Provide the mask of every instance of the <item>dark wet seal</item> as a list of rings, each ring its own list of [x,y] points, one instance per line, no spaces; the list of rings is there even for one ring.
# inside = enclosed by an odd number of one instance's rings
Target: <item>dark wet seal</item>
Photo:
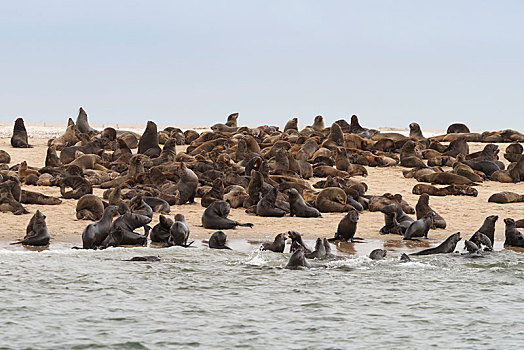
[[[154,262],[161,261],[161,258],[157,256],[136,256],[124,261],[139,261]]]

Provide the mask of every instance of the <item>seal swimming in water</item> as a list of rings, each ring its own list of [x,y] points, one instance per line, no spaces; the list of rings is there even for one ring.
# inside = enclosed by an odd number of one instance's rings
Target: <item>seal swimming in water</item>
[[[427,238],[427,235],[433,223],[433,220],[435,216],[435,212],[429,212],[424,218],[414,221],[410,225],[407,229],[404,235],[404,240],[410,240],[416,237],[422,237]]]
[[[224,249],[231,250],[231,248],[226,245],[227,237],[226,233],[222,231],[215,231],[211,236],[208,243],[210,249]]]
[[[45,221],[46,216],[42,214],[38,209],[31,219],[26,229],[26,235],[23,240],[16,242],[10,244],[19,244],[37,246],[48,246],[50,239],[50,233]]]
[[[109,206],[104,209],[102,217],[98,222],[88,224],[84,229],[82,233],[82,240],[83,244],[82,249],[97,249],[100,244],[104,241],[109,234],[113,216],[117,213],[119,207],[115,206]]]
[[[304,249],[303,247],[299,247],[298,249],[293,252],[284,268],[293,270],[309,268],[314,268],[325,267],[325,265],[319,264],[311,263],[306,260],[305,255]]]
[[[516,229],[514,219],[508,218],[504,219],[504,221],[506,225],[505,230],[505,238],[504,247],[524,247],[524,235]]]
[[[28,138],[27,131],[26,131],[24,123],[23,118],[17,118],[14,125],[13,134],[11,138],[11,143],[12,147],[17,148],[27,148],[32,147],[32,146],[28,144]]]
[[[276,236],[273,242],[269,243],[270,242],[262,243],[262,250],[267,250],[280,253],[283,253],[285,248],[285,242],[287,238],[285,234],[281,233],[277,235]]]
[[[317,238],[314,251],[309,253],[305,253],[305,257],[309,259],[323,259],[326,255],[326,250],[322,239],[321,238]]]
[[[480,248],[475,243],[468,240],[465,240],[465,245],[464,250],[465,248],[468,252],[469,253],[476,253],[480,251]]]
[[[477,231],[473,236],[475,239],[476,244],[480,247],[480,243],[481,244],[485,246],[485,250],[489,251],[493,251],[493,247],[491,241],[489,237],[482,233]]]
[[[412,255],[428,255],[435,254],[450,253],[454,252],[455,249],[457,244],[461,239],[460,235],[460,231],[449,236],[446,240],[436,247],[427,249],[411,254]]]
[[[373,260],[382,260],[386,257],[387,253],[387,251],[383,249],[375,249],[369,254],[369,258]]]
[[[202,223],[205,228],[210,229],[231,229],[237,226],[251,227],[254,225],[250,223],[241,223],[227,218],[230,212],[230,204],[226,201],[215,201],[207,208],[205,210],[202,216]]]

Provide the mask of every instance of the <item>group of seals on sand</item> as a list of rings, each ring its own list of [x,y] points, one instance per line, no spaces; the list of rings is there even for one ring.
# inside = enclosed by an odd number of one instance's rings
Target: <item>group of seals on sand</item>
[[[62,201],[55,197],[39,197],[36,192],[22,190],[20,185],[59,186],[62,199],[77,200],[76,217],[98,222],[86,226],[84,248],[102,248],[125,244],[146,244],[149,233],[151,241],[173,245],[188,246],[189,227],[185,221],[162,216],[159,223],[150,230],[149,226],[154,212],[169,213],[170,206],[191,203],[199,196],[203,207],[202,224],[205,229],[223,230],[252,225],[227,218],[232,208],[242,207],[250,214],[274,217],[290,216],[319,219],[325,212],[339,212],[344,214],[331,241],[354,241],[360,213],[366,210],[384,212],[385,225],[379,232],[398,234],[409,240],[427,236],[430,229],[445,228],[447,223],[429,204],[429,196],[452,195],[478,196],[478,191],[473,187],[483,181],[517,182],[524,178],[523,135],[511,130],[475,135],[463,124],[457,123],[449,126],[447,135],[425,138],[418,123],[411,123],[409,136],[361,127],[357,116],[352,116],[350,125],[342,118],[326,128],[322,116],[315,117],[313,124],[299,131],[297,118],[290,119],[282,132],[275,126],[264,125],[254,128],[238,127],[238,113],[230,114],[225,124],[214,124],[209,131],[199,132],[169,127],[159,131],[155,122],[149,120],[142,135],[107,127],[100,132],[89,125],[86,110],[80,108],[76,122],[70,119],[64,135],[49,141],[44,168],[34,168],[23,162],[0,172],[0,210],[8,210],[18,214],[27,213],[21,203],[58,204]],[[366,167],[389,167],[395,165],[408,167],[403,176],[422,182],[413,188],[413,193],[421,195],[414,209],[398,194],[368,195],[368,185],[354,177],[367,175]],[[19,118],[15,123],[11,145],[15,147],[29,147],[23,119]],[[499,148],[491,142],[511,142],[503,157],[512,163],[507,168],[498,158]],[[507,192],[493,197],[493,201],[507,203],[521,201],[521,196]],[[210,247],[226,247],[224,231],[216,231],[209,242]],[[470,154],[468,144],[472,141],[487,143],[482,151]],[[93,186],[107,189],[102,199],[93,193]],[[293,242],[304,250],[305,258],[310,253],[304,245],[297,243],[296,234]],[[176,145],[187,144],[185,152],[176,152]],[[308,181],[312,176],[325,178],[315,180],[312,187]],[[0,158],[11,161],[5,151]],[[144,235],[134,231],[144,226]],[[272,243],[280,248],[282,238]],[[513,244],[520,240],[511,238],[507,241]],[[415,220],[408,214],[416,214]]]

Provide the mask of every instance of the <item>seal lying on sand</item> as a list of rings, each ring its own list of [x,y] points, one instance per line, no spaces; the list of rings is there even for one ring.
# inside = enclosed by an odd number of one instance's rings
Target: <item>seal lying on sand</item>
[[[461,239],[460,235],[460,231],[451,235],[443,242],[438,246],[433,248],[426,249],[412,254],[410,255],[426,255],[446,253],[450,253],[454,252],[455,249],[457,244]]]
[[[26,235],[23,240],[16,242],[10,244],[19,244],[37,246],[45,246],[49,244],[50,238],[50,233],[45,222],[46,216],[42,214],[38,209],[31,219],[27,227],[26,231]]]
[[[298,270],[296,269],[314,268],[325,267],[325,265],[313,263],[308,262],[305,257],[304,247],[299,247],[290,257],[288,261],[288,262],[284,268],[287,269]]]
[[[251,227],[254,225],[250,223],[241,223],[227,218],[230,212],[230,204],[226,201],[215,201],[207,208],[205,210],[202,216],[202,223],[205,228],[210,229],[231,229],[237,226]]]

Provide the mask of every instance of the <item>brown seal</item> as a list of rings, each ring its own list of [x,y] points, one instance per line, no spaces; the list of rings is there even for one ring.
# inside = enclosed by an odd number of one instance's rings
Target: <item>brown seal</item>
[[[63,198],[68,199],[79,199],[83,196],[87,194],[92,194],[93,192],[92,186],[90,182],[84,178],[82,174],[82,170],[76,166],[67,167],[67,171],[66,175],[62,176],[59,181],[60,191]],[[66,192],[66,187],[70,187],[72,190]]]
[[[48,246],[50,239],[50,233],[45,221],[46,216],[42,214],[38,209],[31,219],[26,229],[26,235],[23,240],[16,242],[10,244],[19,244],[37,246]]]
[[[284,128],[284,132],[285,132],[292,129],[298,131],[298,118],[295,117],[295,118],[290,119],[286,124]]]
[[[115,219],[111,225],[110,232],[106,239],[101,243],[101,248],[105,248],[109,246],[128,245],[146,245],[150,228],[147,224],[152,220],[148,217],[143,215],[128,212]],[[134,232],[134,230],[143,226],[146,230],[144,235]],[[114,239],[115,235],[118,239]]]
[[[27,148],[32,147],[28,142],[28,137],[27,132],[25,128],[24,122],[22,118],[18,118],[15,122],[13,132],[13,134],[11,138],[11,143],[12,147],[17,148]]]
[[[316,208],[321,212],[343,212],[347,211],[351,207],[347,204],[347,200],[345,192],[341,188],[335,187],[329,187],[322,190],[317,197],[315,203]]]
[[[404,240],[410,240],[416,237],[422,237],[427,238],[427,235],[433,223],[433,219],[435,216],[435,212],[429,212],[425,217],[417,220],[411,223],[404,234]]]
[[[109,234],[113,216],[117,213],[118,207],[116,206],[107,206],[104,211],[101,219],[97,222],[88,224],[84,229],[82,233],[82,240],[83,244],[82,249],[97,249],[100,244],[105,240]],[[75,249],[80,249],[76,247],[72,247]]]
[[[324,123],[323,117],[320,115],[319,115],[314,118],[314,121],[312,126],[311,126],[313,130],[318,131],[320,131],[324,129],[325,128]]]
[[[175,219],[174,223],[170,226],[170,236],[168,241],[168,245],[171,246],[175,245],[176,246],[188,247],[192,245],[193,241],[188,243],[188,240],[190,232],[189,226],[187,223],[183,214],[176,214],[174,218]]]
[[[435,196],[457,195],[472,196],[476,197],[478,195],[478,191],[474,188],[470,186],[466,185],[451,185],[441,188],[437,188],[436,186],[425,184],[418,184],[413,187],[412,192],[414,194],[420,195],[424,193]]]
[[[19,181],[15,180],[8,180],[0,183],[0,212],[12,212],[16,215],[29,213],[21,204],[20,201],[20,185]]]
[[[433,229],[438,228],[446,229],[446,221],[434,210],[429,206],[429,195],[425,193],[420,196],[418,201],[415,207],[417,220],[426,217],[429,212],[434,212],[435,214],[431,228]]]
[[[486,217],[482,225],[475,233],[479,232],[487,236],[490,239],[492,246],[494,243],[495,226],[497,219],[498,221],[498,216],[496,215],[491,215],[487,217]],[[474,235],[469,240],[477,244],[479,243],[476,238],[474,233]]]
[[[84,109],[81,106],[79,109],[79,113],[77,117],[76,125],[78,129],[81,133],[91,134],[94,133],[98,133],[98,131],[89,126],[87,115],[87,114]]]
[[[451,141],[449,145],[443,153],[444,156],[448,156],[457,157],[458,154],[462,154],[466,157],[469,153],[469,147],[467,142],[467,138],[464,136],[460,136],[455,140]]]
[[[152,158],[157,157],[161,154],[161,149],[159,145],[157,126],[153,121],[148,121],[145,129],[138,143],[138,153],[146,155]]]
[[[207,208],[212,202],[219,200],[223,200],[224,198],[224,185],[222,179],[218,178],[213,182],[213,185],[211,189],[202,196],[201,200],[201,204],[202,206]]]
[[[524,219],[519,219],[521,220],[517,220],[516,223],[516,227],[519,228],[524,228]]]
[[[475,185],[476,183],[465,177],[455,174],[447,172],[441,172],[439,173],[435,173],[431,174],[423,175],[417,178],[418,181],[423,182],[428,182],[433,184],[450,185]]]
[[[522,195],[512,192],[504,191],[502,192],[494,193],[489,197],[488,202],[498,203],[500,204],[513,203],[524,202],[524,195]]]
[[[290,207],[290,216],[305,217],[322,217],[318,209],[308,206],[304,199],[300,194],[294,187],[288,190],[289,203]]]
[[[354,236],[356,232],[359,215],[358,211],[353,208],[350,208],[347,214],[342,218],[337,227],[337,231],[333,238],[327,239],[330,241],[352,241],[359,238]]]
[[[401,205],[397,203],[387,205],[380,210],[384,214],[385,224],[380,230],[380,234],[404,234],[407,229],[411,224],[414,220],[405,213],[402,209]]]
[[[102,138],[106,138],[111,141],[115,141],[117,138],[117,130],[112,127],[106,127],[101,133],[100,137]]]
[[[57,167],[62,166],[62,163],[59,158],[56,152],[56,147],[52,144],[47,150],[45,162],[45,166],[48,167]]]
[[[277,187],[273,187],[266,192],[262,198],[257,204],[256,209],[256,213],[258,216],[271,217],[283,217],[286,213],[285,211],[276,206],[276,202],[278,191]]]
[[[209,240],[208,244],[210,249],[223,249],[230,250],[231,248],[226,245],[227,237],[226,233],[222,231],[217,231],[212,234]]]
[[[5,151],[4,150],[0,150],[0,164],[9,164],[11,162],[11,158],[9,154]]]
[[[524,247],[524,235],[516,229],[515,221],[510,218],[505,218],[504,222],[506,226],[505,229],[505,238],[504,247]]]
[[[457,243],[461,240],[460,231],[449,236],[446,240],[436,247],[427,249],[411,254],[412,255],[426,255],[439,254],[454,253]]]
[[[387,253],[387,251],[383,249],[373,249],[375,250],[371,251],[368,257],[372,260],[382,260],[386,257]]]
[[[511,177],[514,183],[516,183],[520,181],[524,181],[524,157],[521,157],[519,161],[509,170],[509,174]]]
[[[456,133],[470,133],[470,131],[468,127],[465,124],[461,123],[454,123],[450,125],[449,125],[446,132],[447,134]]]
[[[129,204],[129,209],[130,209],[132,213],[146,216],[152,219],[153,215],[153,210],[143,199],[142,195],[138,195],[134,196],[131,200]]]
[[[181,163],[177,170],[177,173],[180,178],[176,185],[178,193],[176,203],[177,205],[181,205],[187,203],[194,203],[194,199],[198,185],[198,178],[196,174],[183,163]]]
[[[152,242],[159,243],[167,243],[171,235],[170,233],[170,229],[173,224],[173,220],[163,215],[159,215],[159,222],[152,229],[150,233],[150,237]]]
[[[103,214],[104,210],[104,205],[102,201],[98,196],[91,194],[86,194],[79,199],[77,203],[76,210],[76,215],[77,219],[82,220],[88,220],[95,221],[100,220]]]
[[[415,140],[426,140],[426,139],[423,135],[419,124],[417,123],[410,123],[409,126],[410,131],[409,136],[411,138]]]
[[[250,223],[243,224],[238,222],[227,218],[230,212],[230,204],[226,201],[215,201],[207,208],[205,210],[202,216],[202,223],[205,228],[210,229],[231,229],[237,226],[242,226],[251,227],[254,225]]]
[[[36,192],[26,190],[22,190],[21,193],[21,198],[20,202],[26,204],[30,204],[53,205],[58,205],[62,203],[62,202],[59,198],[51,196],[49,196]]]
[[[280,253],[283,253],[285,248],[285,242],[287,238],[285,234],[286,233],[281,233],[277,235],[276,236],[273,242],[262,243],[262,245],[261,249],[263,250],[267,250]]]
[[[426,166],[422,159],[420,158],[419,153],[416,142],[409,140],[405,142],[400,151],[400,165],[406,167],[421,168],[425,168]]]

